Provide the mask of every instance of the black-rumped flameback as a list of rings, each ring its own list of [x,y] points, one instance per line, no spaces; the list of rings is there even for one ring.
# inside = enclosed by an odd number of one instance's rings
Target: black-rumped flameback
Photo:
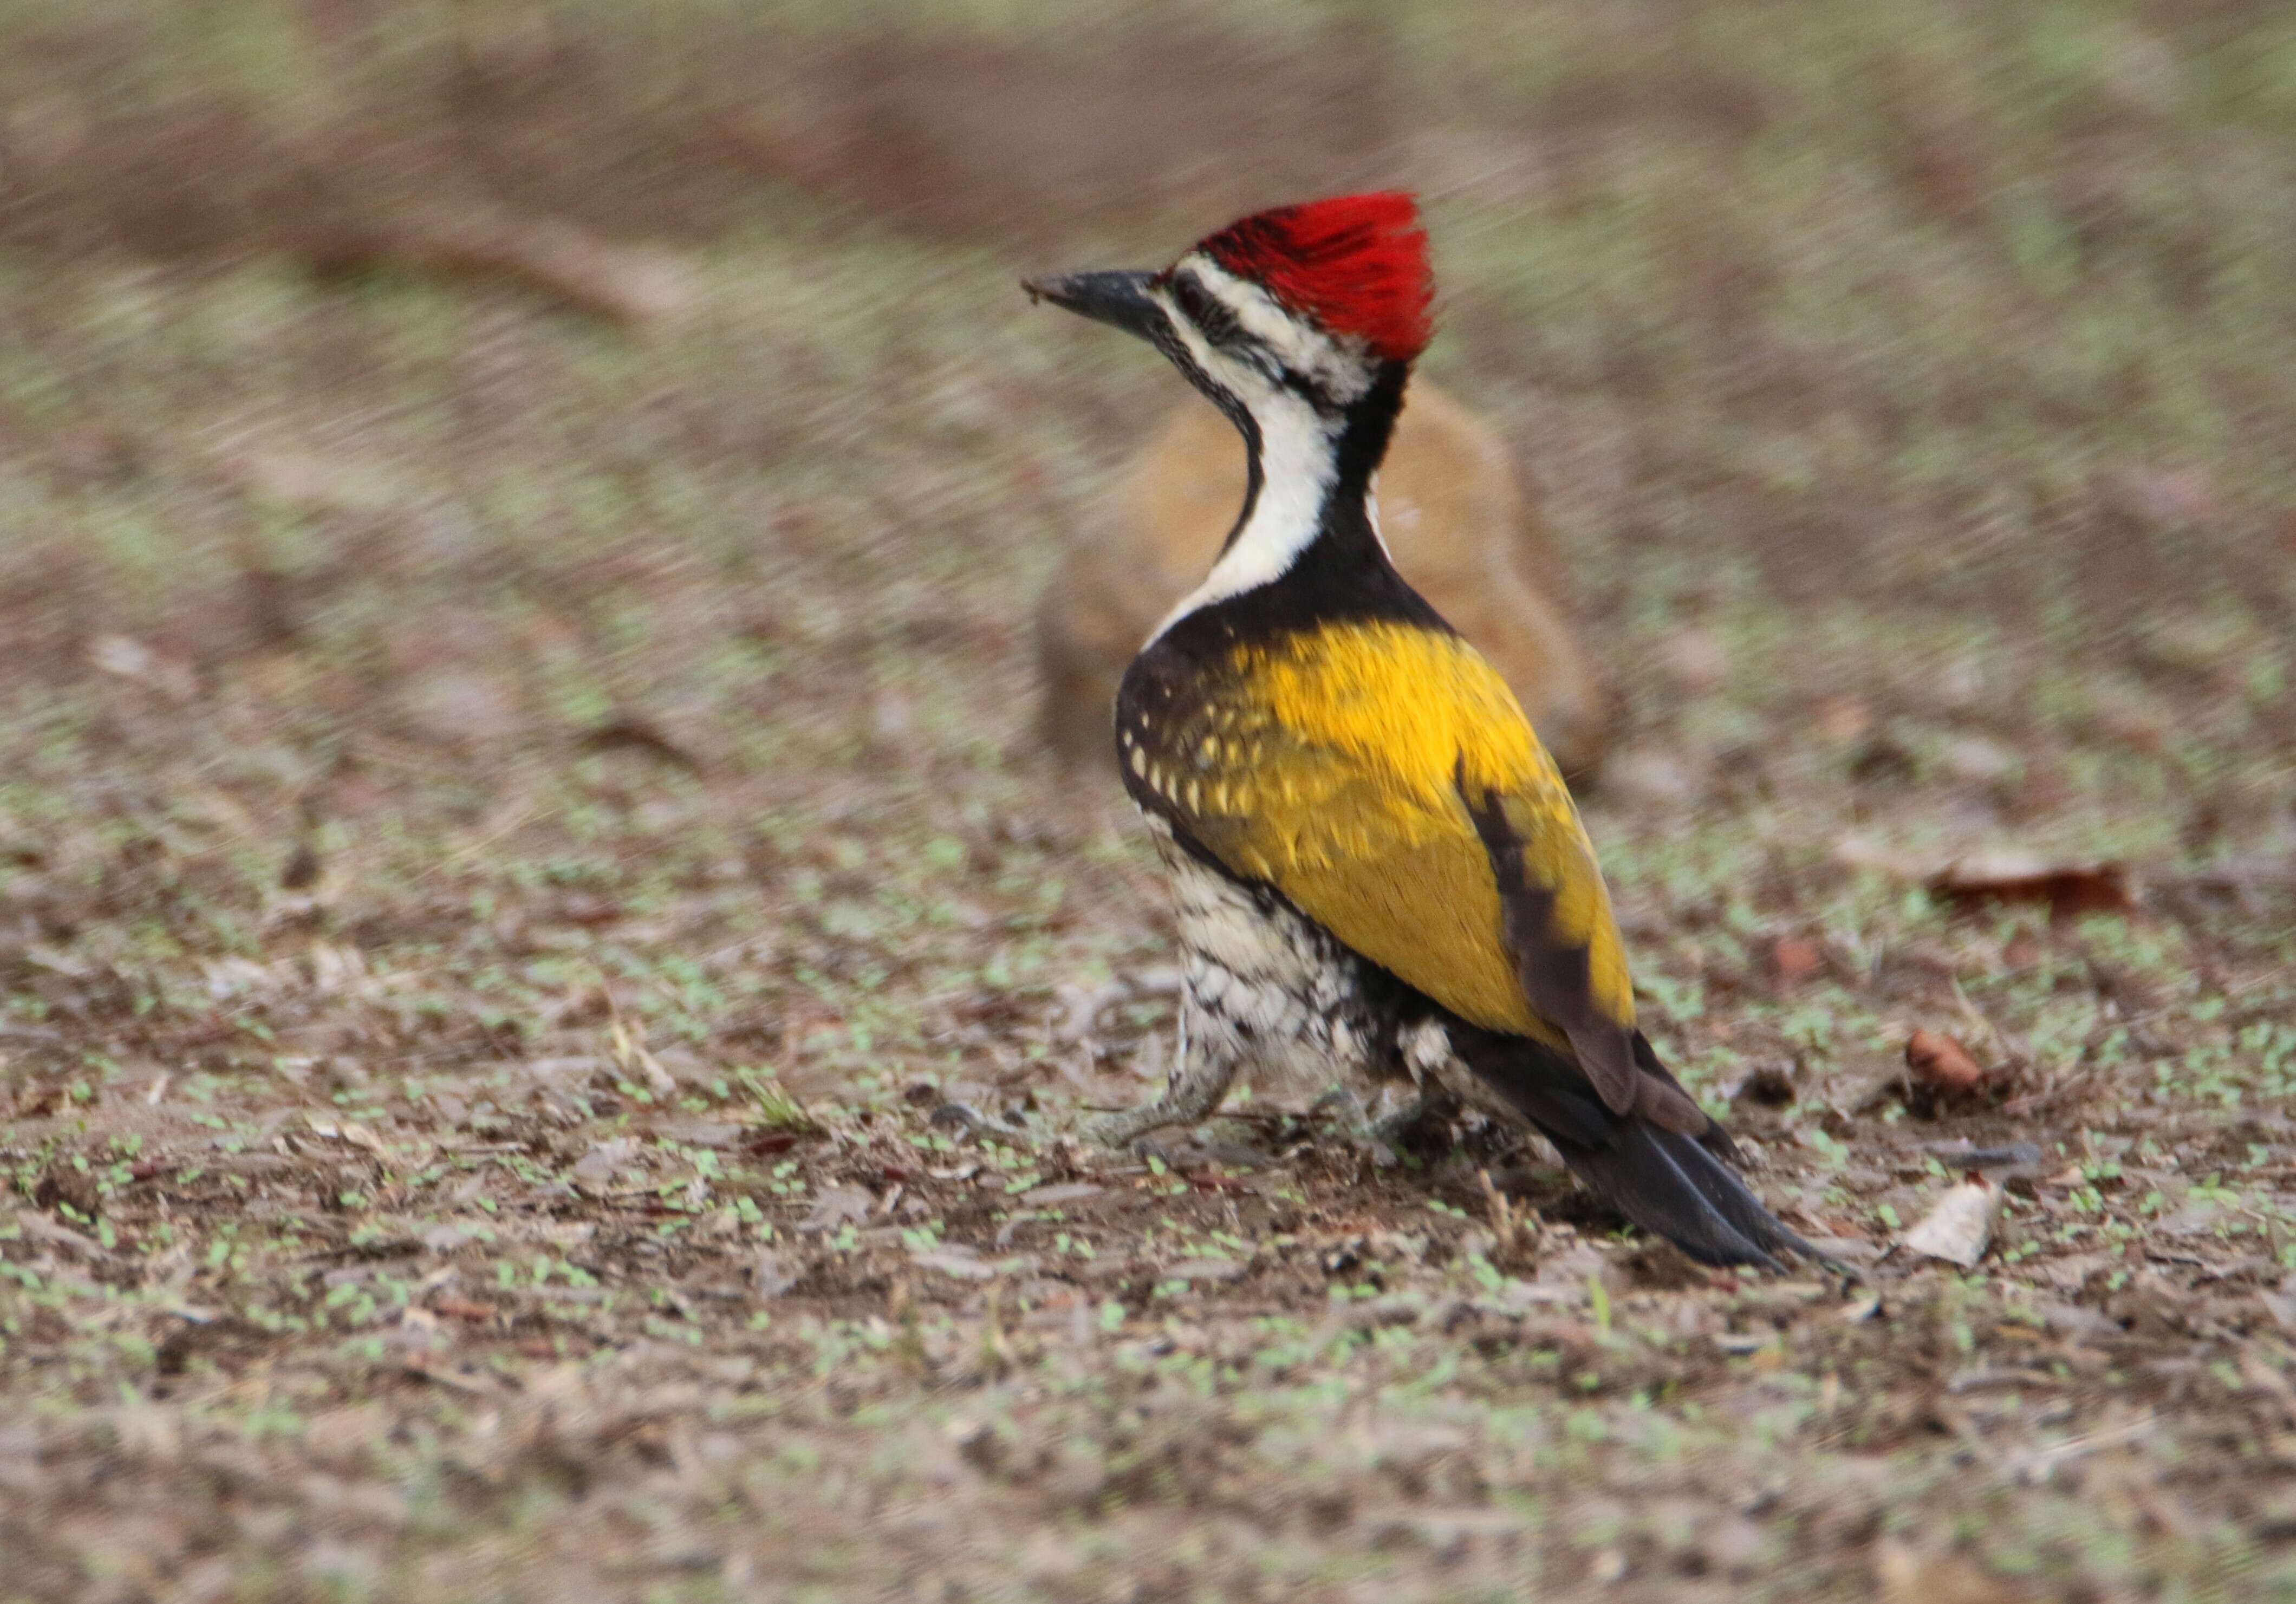
[[[1210,1115],[1243,1067],[1298,1069],[1353,1085],[1404,1078],[1545,1133],[1574,1171],[1638,1223],[1710,1264],[1775,1265],[1779,1253],[1809,1251],[1737,1178],[1734,1144],[1662,1066],[1638,1026],[1628,968],[1602,873],[1570,792],[1508,687],[1492,667],[1396,574],[1379,534],[1374,481],[1431,324],[1431,274],[1414,201],[1402,193],[1334,198],[1257,214],[1210,235],[1162,271],[1088,272],[1029,281],[1029,293],[1148,339],[1237,427],[1249,448],[1246,499],[1217,562],[1131,662],[1116,700],[1116,755],[1170,872],[1185,955],[1180,1045],[1168,1086],[1154,1103],[1102,1121],[1096,1134],[1113,1142]]]

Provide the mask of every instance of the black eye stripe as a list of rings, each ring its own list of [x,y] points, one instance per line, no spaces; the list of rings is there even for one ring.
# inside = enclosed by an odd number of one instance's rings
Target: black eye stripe
[[[1342,415],[1345,406],[1315,374],[1293,370],[1260,337],[1242,329],[1234,309],[1185,273],[1171,273],[1161,282],[1177,315],[1167,320],[1172,331],[1158,341],[1168,356],[1201,389],[1234,418],[1241,418],[1242,403],[1202,370],[1187,349],[1177,325],[1185,323],[1230,359],[1256,370],[1268,381],[1300,397],[1322,415],[1332,419]]]
[[[1182,312],[1213,345],[1227,344],[1240,335],[1240,327],[1233,311],[1224,303],[1204,291],[1190,274],[1175,274],[1171,287],[1174,299]]]

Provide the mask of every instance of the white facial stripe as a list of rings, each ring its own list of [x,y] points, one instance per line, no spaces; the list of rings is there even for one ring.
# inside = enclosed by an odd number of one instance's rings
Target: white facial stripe
[[[1300,395],[1272,380],[1251,364],[1234,360],[1212,346],[1170,304],[1166,291],[1150,292],[1162,300],[1192,360],[1239,398],[1253,418],[1260,434],[1263,486],[1247,522],[1198,588],[1183,599],[1150,637],[1152,641],[1193,610],[1270,582],[1286,571],[1318,532],[1323,505],[1336,474],[1336,446],[1341,422],[1325,417]]]
[[[1200,586],[1177,607],[1158,633],[1188,612],[1267,584],[1286,572],[1319,531],[1323,507],[1335,475],[1336,426],[1327,422],[1305,401],[1286,392],[1276,392],[1281,398],[1270,406],[1253,406],[1261,436],[1264,483],[1250,519]]]
[[[1335,340],[1303,318],[1286,310],[1260,286],[1231,274],[1202,253],[1190,253],[1174,269],[1189,274],[1207,294],[1227,307],[1242,328],[1268,348],[1287,369],[1313,380],[1342,405],[1352,403],[1368,389],[1374,377],[1370,356],[1358,341]]]
[[[1210,342],[1179,308],[1168,289],[1160,285],[1150,290],[1191,361],[1218,385],[1235,397],[1253,419],[1259,435],[1263,483],[1248,520],[1201,584],[1177,605],[1149,638],[1152,642],[1183,617],[1268,583],[1286,573],[1319,532],[1325,502],[1337,475],[1337,445],[1344,425],[1252,361],[1240,359]],[[1361,397],[1373,383],[1376,366],[1359,342],[1337,340],[1283,308],[1259,287],[1229,274],[1201,254],[1191,254],[1175,270],[1191,274],[1204,293],[1219,300],[1288,372],[1308,377],[1342,406]],[[1383,545],[1374,501],[1369,509],[1374,537]]]

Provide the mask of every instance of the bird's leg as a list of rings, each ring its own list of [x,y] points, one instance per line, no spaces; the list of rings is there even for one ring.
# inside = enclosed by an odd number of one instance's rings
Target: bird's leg
[[[1462,1098],[1445,1073],[1452,1057],[1448,1032],[1439,1020],[1424,1019],[1405,1028],[1394,1042],[1396,1058],[1382,1066],[1382,1080],[1390,1084],[1406,1079],[1417,1093],[1391,1112],[1367,1124],[1367,1139],[1398,1150],[1417,1144],[1437,1131],[1447,1133],[1447,1127],[1463,1111]]]
[[[1447,1125],[1462,1111],[1458,1100],[1441,1087],[1428,1086],[1395,1110],[1368,1122],[1365,1129],[1371,1139],[1394,1148],[1406,1147],[1431,1130]]]
[[[1359,1140],[1395,1146],[1410,1135],[1424,1118],[1433,1116],[1447,1117],[1456,1111],[1456,1103],[1439,1092],[1423,1089],[1401,1106],[1380,1116],[1373,1112],[1382,1100],[1368,1099],[1354,1085],[1342,1080],[1320,1095],[1308,1108],[1309,1117],[1328,1116]]]
[[[1233,1084],[1242,1057],[1231,1030],[1210,1028],[1193,996],[1183,1006],[1178,1044],[1164,1091],[1152,1103],[1096,1118],[1085,1126],[1087,1138],[1103,1145],[1120,1148],[1155,1130],[1174,1125],[1192,1125],[1210,1117],[1218,1109]]]

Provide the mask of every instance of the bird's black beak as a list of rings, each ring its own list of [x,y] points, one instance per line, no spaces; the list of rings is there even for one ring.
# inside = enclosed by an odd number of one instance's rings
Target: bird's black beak
[[[1067,309],[1141,337],[1152,339],[1164,324],[1164,312],[1147,292],[1155,275],[1146,270],[1102,270],[1045,275],[1021,281],[1032,301],[1048,300]]]

